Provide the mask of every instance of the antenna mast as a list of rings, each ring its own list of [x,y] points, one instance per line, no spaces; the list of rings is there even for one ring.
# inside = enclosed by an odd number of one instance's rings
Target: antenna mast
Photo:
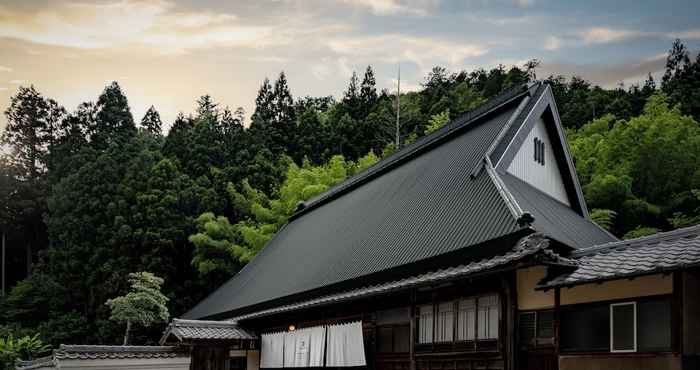
[[[397,96],[397,100],[396,123],[396,128],[395,145],[397,151],[400,147],[400,77],[400,62],[398,65]]]

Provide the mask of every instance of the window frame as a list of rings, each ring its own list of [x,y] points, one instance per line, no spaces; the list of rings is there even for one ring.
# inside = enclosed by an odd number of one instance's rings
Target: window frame
[[[494,292],[490,293],[468,296],[464,296],[449,300],[415,305],[416,309],[416,314],[414,319],[416,322],[416,337],[415,344],[420,346],[427,345],[457,345],[467,343],[480,343],[499,342],[502,338],[502,324],[503,315],[502,298],[500,292]],[[489,307],[496,307],[496,313],[495,322],[496,324],[496,336],[492,338],[482,338],[479,336],[480,324],[479,325],[480,300],[485,298],[494,298],[496,303],[486,306],[488,320],[490,312]],[[459,337],[460,302],[470,300],[473,302],[473,319],[471,320],[474,332],[474,338],[470,339],[469,338],[463,339]],[[439,308],[444,305],[450,305],[452,308],[452,337],[450,341],[438,341],[438,321],[440,316]],[[432,306],[432,334],[431,341],[427,342],[421,342],[421,332],[424,326],[424,322],[421,318],[421,308],[426,308]]]
[[[610,353],[635,353],[638,351],[637,328],[638,323],[637,320],[637,301],[626,301],[628,302],[611,303],[609,307],[610,317]],[[620,306],[633,306],[633,349],[629,349],[619,350],[614,349],[614,308]]]

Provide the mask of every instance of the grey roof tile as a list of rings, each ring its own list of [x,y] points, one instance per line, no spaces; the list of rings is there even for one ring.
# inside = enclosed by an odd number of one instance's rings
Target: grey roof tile
[[[179,342],[202,341],[212,341],[247,340],[257,339],[256,335],[241,328],[235,323],[218,321],[194,320],[173,319],[166,329],[161,339],[161,343],[166,343],[171,336],[176,338]]]
[[[575,270],[561,275],[539,286],[542,289],[558,286],[568,286],[604,280],[628,277],[681,268],[700,264],[700,225],[634,239],[627,240],[599,245],[574,251],[571,257],[577,261],[578,266]]]

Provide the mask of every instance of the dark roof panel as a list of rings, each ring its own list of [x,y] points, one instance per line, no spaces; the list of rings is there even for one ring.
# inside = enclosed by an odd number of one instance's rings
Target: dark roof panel
[[[575,248],[584,248],[599,244],[617,241],[615,237],[591,221],[582,217],[568,206],[530,185],[509,173],[501,173],[500,176],[504,183],[523,211],[531,214],[534,218],[533,228],[558,241]]]
[[[472,180],[470,174],[516,109],[519,97],[489,115],[479,117],[476,121],[460,121],[465,129],[447,138],[438,146],[394,165],[392,169],[335,196],[332,202],[321,202],[290,221],[244,269],[186,314],[184,318],[205,318],[349,280],[436,256],[510,234],[519,228],[493,183],[485,173]],[[456,131],[460,129],[451,124],[449,130]],[[423,143],[429,143],[433,136],[429,136]]]

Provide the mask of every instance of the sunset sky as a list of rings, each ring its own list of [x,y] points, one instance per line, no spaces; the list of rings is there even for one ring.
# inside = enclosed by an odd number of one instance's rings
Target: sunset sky
[[[33,84],[42,92],[72,110],[81,102],[95,99],[108,82],[116,79],[125,90],[137,121],[151,104],[157,107],[167,128],[178,112],[192,112],[196,97],[209,93],[223,106],[242,107],[251,114],[255,95],[263,77],[274,78],[282,69],[287,73],[293,96],[341,94],[353,70],[360,72],[370,63],[375,69],[379,88],[395,88],[397,63],[401,63],[403,88],[416,89],[432,66],[441,65],[453,70],[518,64],[535,57],[543,62],[537,73],[542,78],[550,74],[579,75],[607,87],[643,80],[649,71],[657,75],[664,67],[665,53],[678,36],[695,54],[700,47],[700,0],[663,2],[635,1],[467,0],[348,0],[166,1],[29,0],[17,1],[0,0],[0,110],[4,111],[18,86]],[[2,115],[0,128],[6,124]]]

